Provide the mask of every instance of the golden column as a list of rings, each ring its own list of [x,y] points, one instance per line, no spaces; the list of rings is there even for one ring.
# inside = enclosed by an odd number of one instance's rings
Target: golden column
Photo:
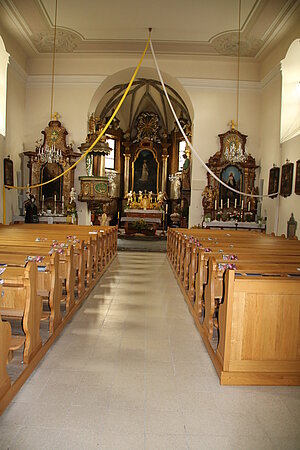
[[[168,143],[164,143],[163,141],[162,146],[163,144],[162,159],[162,174],[161,191],[164,193],[166,193],[167,189],[167,164],[169,155],[168,154],[168,147],[172,144]]]
[[[124,148],[125,146],[125,151],[124,155],[123,155],[125,159],[124,166],[124,197],[128,194],[129,190],[129,186],[130,166],[130,160],[131,156],[130,149],[130,142],[123,142]]]

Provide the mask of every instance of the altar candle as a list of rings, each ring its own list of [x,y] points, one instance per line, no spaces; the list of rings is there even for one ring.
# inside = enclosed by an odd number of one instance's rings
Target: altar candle
[[[248,211],[250,211],[250,200],[248,203]]]
[[[242,200],[241,203],[241,208],[243,211],[244,204],[244,200]]]
[[[44,195],[42,195],[42,200],[44,203]]]
[[[223,208],[223,199],[221,199],[221,211]]]
[[[166,204],[166,215],[168,212],[168,204]]]
[[[237,199],[235,198],[234,208],[236,209],[237,205]]]
[[[227,198],[227,207],[229,210],[229,198]]]
[[[56,194],[54,194],[54,201],[56,204]]]
[[[215,200],[215,210],[217,210],[217,200]]]

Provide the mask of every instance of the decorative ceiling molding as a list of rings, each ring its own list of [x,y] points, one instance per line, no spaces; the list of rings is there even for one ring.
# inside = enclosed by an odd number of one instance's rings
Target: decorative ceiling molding
[[[226,56],[238,56],[238,32],[230,32],[218,36],[211,41],[212,47],[220,54]],[[241,36],[240,47],[240,57],[255,57],[263,44],[262,40],[249,37],[245,37]]]
[[[81,41],[81,38],[75,33],[68,30],[58,28],[56,36],[56,51],[59,53],[72,53],[76,49],[78,45]],[[32,40],[35,46],[40,53],[53,53],[53,41],[54,39],[53,32],[40,32],[32,35]]]

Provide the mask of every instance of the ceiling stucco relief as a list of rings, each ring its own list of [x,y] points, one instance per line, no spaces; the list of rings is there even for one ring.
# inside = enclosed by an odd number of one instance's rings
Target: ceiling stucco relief
[[[73,52],[81,41],[81,38],[73,32],[67,30],[57,29],[56,40],[56,51],[62,53],[68,53]],[[32,40],[35,45],[37,49],[40,53],[53,53],[53,41],[54,37],[53,32],[43,32],[37,33],[32,36]]]
[[[227,56],[238,56],[238,33],[234,32],[224,34],[220,35],[213,39],[211,43],[212,47],[220,54]],[[240,39],[240,56],[247,57],[255,57],[258,52],[263,44],[262,40],[249,37],[245,37]]]

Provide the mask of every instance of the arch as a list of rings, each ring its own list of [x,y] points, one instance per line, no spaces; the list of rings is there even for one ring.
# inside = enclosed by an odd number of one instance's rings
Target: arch
[[[1,133],[4,137],[6,133],[6,105],[7,83],[7,69],[9,61],[9,54],[6,50],[4,42],[0,35],[0,135]]]
[[[281,127],[280,141],[282,143],[300,134],[300,39],[296,39],[292,43],[289,48],[284,59],[281,63],[282,77]]]
[[[101,84],[95,92],[90,104],[88,112],[89,115],[95,112],[100,106],[104,106],[104,102],[103,100],[107,93],[113,88],[119,88],[117,93],[121,95],[121,85],[128,83],[135,69],[136,68],[127,68],[107,77]],[[171,90],[174,90],[183,101],[186,106],[192,121],[194,117],[194,111],[191,99],[182,84],[175,78],[165,72],[162,72],[164,80]],[[152,68],[142,67],[139,71],[136,80],[143,79],[151,79],[159,82],[156,70]]]

